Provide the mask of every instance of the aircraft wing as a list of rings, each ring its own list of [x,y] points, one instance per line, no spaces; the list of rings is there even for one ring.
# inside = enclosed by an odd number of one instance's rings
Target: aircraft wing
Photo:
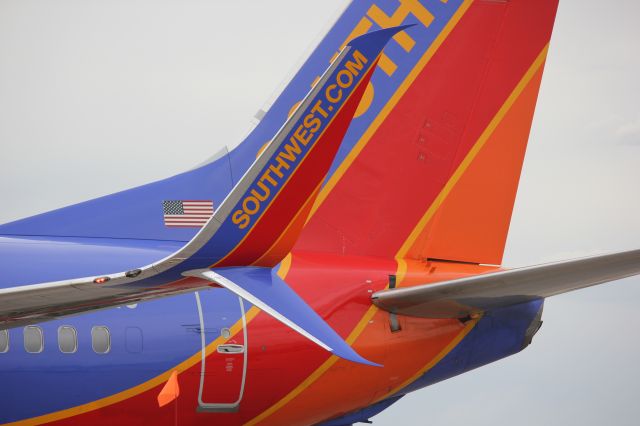
[[[635,275],[640,273],[640,250],[629,251],[508,270],[487,273],[438,283],[381,291],[372,295],[373,303],[382,309],[404,315],[432,318],[463,318],[473,314],[501,307],[551,296]]]
[[[219,275],[224,268],[254,266],[270,268],[278,264],[292,248],[304,223],[367,86],[384,46],[404,26],[375,31],[355,38],[343,49],[272,140],[266,146],[202,229],[183,247],[160,261],[127,271],[55,282],[0,288],[0,329],[44,321],[61,316],[189,291],[213,285],[225,286],[227,279],[217,283],[204,276],[187,276],[189,271],[215,268]],[[278,296],[262,295],[255,304],[269,312],[267,304],[278,302],[269,298]],[[308,315],[311,309],[298,297],[296,315]],[[301,323],[304,319],[286,319],[291,323]],[[38,259],[33,259],[32,265],[37,265]]]

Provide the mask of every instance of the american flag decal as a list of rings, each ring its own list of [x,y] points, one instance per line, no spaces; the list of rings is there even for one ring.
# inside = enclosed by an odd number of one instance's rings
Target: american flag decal
[[[163,203],[164,225],[168,227],[200,227],[204,226],[213,214],[213,202],[210,200],[165,200]]]

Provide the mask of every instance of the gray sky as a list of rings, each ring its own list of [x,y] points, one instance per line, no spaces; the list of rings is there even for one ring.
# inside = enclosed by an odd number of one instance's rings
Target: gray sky
[[[283,0],[267,2],[157,1],[60,1],[0,0],[0,197],[6,204],[0,212],[0,223],[125,189],[185,170],[225,145],[235,145],[247,131],[252,116],[294,70],[345,2],[340,0],[306,2]],[[640,26],[636,25],[640,10],[638,1],[565,0],[560,6],[508,240],[505,265],[516,266],[599,253],[640,247],[640,89]],[[442,425],[537,424],[636,425],[640,416],[636,395],[640,394],[640,335],[635,328],[637,304],[640,299],[640,278],[627,280],[550,299],[546,302],[543,328],[525,352],[413,394],[374,419],[377,425],[417,424]],[[314,19],[307,19],[312,3]]]

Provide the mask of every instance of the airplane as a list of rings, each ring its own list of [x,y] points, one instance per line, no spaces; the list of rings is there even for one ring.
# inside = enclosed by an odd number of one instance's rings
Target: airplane
[[[349,7],[250,136],[237,149],[193,170],[169,179],[3,226],[1,317],[8,331],[4,333],[2,422],[45,423],[172,422],[173,412],[157,407],[155,397],[174,371],[179,372],[181,395],[176,401],[182,424],[348,424],[366,420],[407,393],[522,350],[540,326],[543,298],[561,292],[639,273],[637,251],[512,270],[499,266],[556,7],[555,2],[514,1],[507,5],[493,2],[448,2],[444,5],[409,3],[389,5],[358,3]],[[316,181],[293,179],[280,189],[298,186],[288,197],[300,197],[297,203],[272,205],[257,214],[283,222],[263,228],[241,255],[220,247],[233,242],[232,224],[254,231],[252,208],[233,209],[271,181],[264,167],[284,172],[281,147],[295,147],[288,132],[305,121],[320,96],[337,93],[331,76],[366,65],[336,52],[357,32],[380,36],[374,29],[413,24],[394,35],[370,74],[359,74],[362,100],[341,108],[345,137],[318,139],[318,147],[337,150],[289,167],[303,170]],[[318,108],[308,121],[323,118],[328,111]],[[246,258],[223,263],[230,254]]]

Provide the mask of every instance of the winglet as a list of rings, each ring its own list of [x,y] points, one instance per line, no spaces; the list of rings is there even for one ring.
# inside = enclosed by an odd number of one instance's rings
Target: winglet
[[[228,289],[256,306],[274,318],[326,350],[344,359],[354,362],[372,366],[381,366],[362,357],[346,342],[303,300],[271,269],[259,267],[242,267],[212,270],[208,269],[189,271],[183,275],[203,278],[216,283]]]

